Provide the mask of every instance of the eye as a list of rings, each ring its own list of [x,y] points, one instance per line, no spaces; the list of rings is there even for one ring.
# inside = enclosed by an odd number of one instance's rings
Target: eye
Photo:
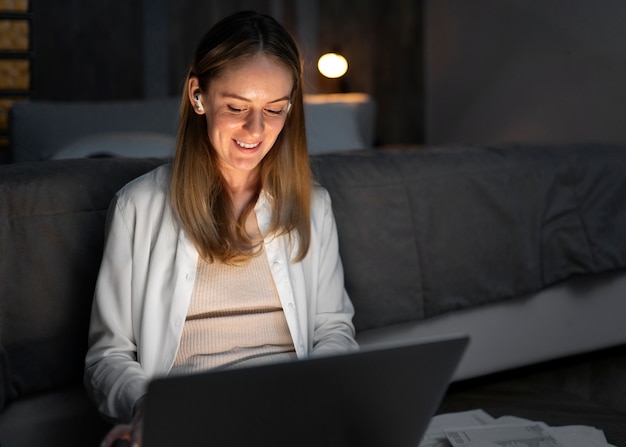
[[[234,107],[229,105],[227,107],[229,111],[235,113],[239,113],[243,112],[243,109]]]
[[[284,113],[284,109],[278,109],[280,110],[272,109],[265,109],[266,112],[272,115],[280,115]]]

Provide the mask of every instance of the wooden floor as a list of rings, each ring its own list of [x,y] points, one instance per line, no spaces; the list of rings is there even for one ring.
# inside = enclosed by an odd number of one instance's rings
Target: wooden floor
[[[571,425],[588,425],[603,430],[610,444],[620,447],[626,447],[626,345],[603,351],[477,379],[452,384],[442,403],[438,413],[446,413],[480,408],[495,417],[510,415],[544,422],[550,426]]]

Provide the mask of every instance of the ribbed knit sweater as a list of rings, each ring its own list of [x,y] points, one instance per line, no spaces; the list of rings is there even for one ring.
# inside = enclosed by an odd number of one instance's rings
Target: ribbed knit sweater
[[[248,262],[234,266],[218,262],[198,261],[197,273],[191,301],[176,358],[170,374],[174,375],[198,372],[210,369],[236,367],[295,359],[295,350],[276,288],[273,281],[265,253],[263,251]]]

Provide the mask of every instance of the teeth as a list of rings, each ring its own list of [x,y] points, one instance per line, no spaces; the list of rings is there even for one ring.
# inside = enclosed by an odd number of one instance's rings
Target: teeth
[[[238,141],[235,142],[240,146],[244,148],[248,148],[249,149],[257,147],[259,144],[260,143],[248,144]]]

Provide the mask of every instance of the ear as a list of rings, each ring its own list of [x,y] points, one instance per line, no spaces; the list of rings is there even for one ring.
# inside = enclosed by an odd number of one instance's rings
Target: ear
[[[199,84],[198,78],[195,76],[191,76],[188,82],[188,96],[191,103],[192,109],[199,115],[205,114],[204,106],[202,101],[202,97],[201,90]]]

